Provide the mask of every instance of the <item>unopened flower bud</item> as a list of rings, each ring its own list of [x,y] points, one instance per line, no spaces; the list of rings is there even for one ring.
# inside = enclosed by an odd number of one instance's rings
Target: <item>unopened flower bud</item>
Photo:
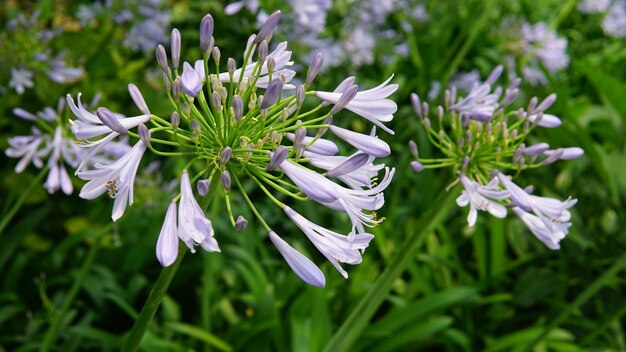
[[[183,113],[185,116],[189,116],[190,114],[190,110],[191,108],[189,103],[187,102],[183,102],[181,105],[181,109]]]
[[[540,113],[542,113],[546,110],[551,106],[553,105],[556,100],[557,96],[556,93],[553,93],[549,95],[536,107],[536,113],[542,112]]]
[[[338,101],[333,107],[331,110],[330,115],[334,115],[341,110],[348,104],[349,104],[356,95],[358,90],[358,86],[357,85],[353,85],[344,92],[341,96]]]
[[[298,108],[301,107],[305,99],[305,88],[303,85],[299,85],[296,89],[296,105]]]
[[[519,94],[519,89],[517,88],[512,89],[508,88],[505,91],[505,97],[502,103],[501,102],[501,106],[507,106],[514,102],[517,97]]]
[[[236,63],[234,59],[232,58],[228,58],[227,63],[227,70],[229,74],[230,77],[232,78],[233,75],[236,70]]]
[[[421,118],[423,118],[422,108],[420,100],[418,95],[414,93],[411,93],[410,100],[411,98],[411,102],[413,109],[417,115]]]
[[[272,57],[271,57],[267,59],[266,67],[267,66],[268,73],[273,73],[275,69],[276,63],[275,59]]]
[[[172,85],[172,94],[173,98],[177,103],[180,99],[180,97],[182,93],[182,84],[181,79],[180,77],[176,77],[173,82]]]
[[[273,145],[279,144],[281,140],[281,134],[276,131],[272,131],[270,135],[271,140]]]
[[[171,47],[172,65],[174,70],[177,70],[179,66],[181,46],[181,37],[180,32],[175,27],[172,31],[171,38]]]
[[[537,156],[542,154],[549,149],[549,145],[546,143],[540,143],[527,147],[523,148],[523,154],[529,156]]]
[[[230,174],[228,170],[226,170],[221,174],[220,179],[223,186],[226,191],[230,191],[231,187],[231,178]]]
[[[204,196],[209,193],[210,187],[210,183],[208,179],[205,179],[197,181],[197,190],[199,195],[203,197]]]
[[[163,45],[159,44],[156,49],[155,54],[156,54],[156,58],[163,72],[167,72],[168,67],[169,68],[167,60],[167,55],[165,49]]]
[[[180,121],[180,117],[178,113],[179,112],[174,111],[171,116],[170,121],[171,124],[173,129],[175,130],[179,127]]]
[[[96,114],[102,123],[110,129],[120,134],[127,134],[128,130],[121,124],[116,116],[107,108],[102,107],[98,108]]]
[[[257,58],[259,65],[263,65],[264,64],[268,54],[268,45],[267,41],[263,40],[259,45],[257,51]]]
[[[221,99],[219,93],[215,91],[211,94],[210,101],[212,106],[215,111],[221,111],[222,109]]]
[[[492,86],[498,79],[502,73],[503,71],[503,65],[498,65],[490,74],[485,82],[486,83]]]
[[[194,119],[193,118],[190,122],[190,126],[192,130],[192,137],[197,140],[198,140],[201,134],[201,127],[198,121]]]
[[[220,50],[216,45],[212,50],[212,56],[215,62],[215,63],[219,65],[220,60],[221,56],[221,52]]]
[[[280,78],[274,78],[269,84],[267,88],[262,102],[259,109],[266,109],[272,105],[276,103],[281,92],[282,92],[283,82]]]
[[[129,92],[132,99],[141,112],[147,115],[150,115],[150,112],[144,99],[141,93],[137,87],[133,84],[132,83],[128,85]]]
[[[266,169],[267,171],[271,171],[280,166],[287,158],[289,154],[289,149],[286,147],[281,145],[272,153],[270,153],[270,161]]]
[[[337,177],[341,176],[346,175],[354,171],[360,169],[364,165],[368,163],[370,156],[365,153],[358,152],[348,158],[340,164],[331,170],[327,171],[326,175],[330,177]]]
[[[138,133],[141,140],[146,146],[150,146],[151,145],[150,140],[150,133],[148,129],[145,125],[146,124],[140,124],[138,127]]]
[[[242,120],[243,114],[243,103],[242,98],[238,95],[234,95],[232,99],[232,106],[234,114],[234,117],[236,122],[240,122]]]
[[[536,97],[532,97],[529,102],[528,108],[527,109],[528,113],[532,115],[533,114],[535,113],[535,108],[538,102],[538,98]]]
[[[429,118],[427,117],[426,116],[423,120],[424,125],[425,129],[429,130],[431,127],[431,123]]]
[[[428,117],[429,109],[429,104],[427,102],[423,102],[422,105],[422,110],[423,118],[427,118]]]
[[[210,49],[210,46],[212,38],[214,27],[214,21],[211,15],[208,14],[203,17],[201,21],[199,30],[200,42],[200,47],[203,52],[207,54]]]
[[[414,157],[415,158],[419,158],[418,148],[416,144],[413,140],[410,140],[408,143],[409,149],[411,153]]]
[[[233,154],[232,148],[228,146],[226,146],[222,151],[220,154],[220,161],[221,165],[225,165],[231,158]]]
[[[172,84],[169,78],[165,72],[163,72],[162,75],[163,80],[166,93],[171,93]]]
[[[323,57],[322,53],[317,53],[313,59],[309,67],[307,72],[305,84],[308,86],[312,83],[314,79],[320,71],[323,64]]]
[[[273,33],[276,28],[281,16],[281,11],[279,10],[270,15],[262,26],[252,43],[257,44],[265,40],[269,42]]]
[[[412,169],[416,172],[418,173],[422,171],[423,171],[424,167],[423,164],[418,161],[412,161],[410,164]]]
[[[247,227],[248,223],[248,221],[241,215],[239,215],[236,220],[235,223],[235,230],[237,231],[241,231]]]

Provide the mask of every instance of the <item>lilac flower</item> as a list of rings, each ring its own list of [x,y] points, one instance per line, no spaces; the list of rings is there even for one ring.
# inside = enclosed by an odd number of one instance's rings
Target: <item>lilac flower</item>
[[[513,212],[520,217],[520,218],[536,237],[549,248],[555,250],[560,248],[559,242],[568,234],[568,229],[572,224],[568,222],[562,223],[555,222],[552,226],[547,226],[545,222],[541,218],[523,210],[518,207],[513,207]]]
[[[31,88],[35,85],[32,80],[33,74],[31,71],[25,69],[17,68],[11,68],[11,79],[9,82],[9,86],[15,89],[18,94],[23,94],[26,88]]]
[[[378,86],[364,91],[358,92],[354,98],[345,106],[345,108],[363,117],[389,133],[394,135],[394,132],[382,124],[382,122],[388,122],[393,119],[393,115],[397,110],[397,104],[393,101],[387,98],[397,90],[398,84],[388,84],[394,75]],[[331,92],[316,91],[315,96],[329,103],[336,104],[340,99],[343,92]]]
[[[9,157],[14,158],[21,158],[19,162],[16,164],[15,171],[17,173],[21,173],[29,163],[33,163],[37,168],[41,168],[43,164],[42,158],[44,153],[39,152],[38,150],[44,139],[40,131],[33,127],[32,130],[32,135],[28,136],[21,136],[13,137],[8,140],[9,146],[4,153]]]
[[[464,207],[470,204],[470,209],[467,220],[470,227],[475,225],[477,218],[477,210],[487,211],[494,216],[500,218],[506,217],[507,212],[505,207],[496,200],[502,200],[508,198],[509,194],[505,191],[501,191],[498,187],[499,182],[497,178],[493,178],[487,185],[482,185],[475,181],[470,180],[467,176],[461,173],[460,179],[463,185],[464,189],[456,201],[459,206]]]
[[[51,153],[48,162],[50,169],[47,179],[44,185],[51,195],[60,189],[67,195],[72,194],[73,188],[71,181],[64,165],[64,161],[70,163],[74,168],[77,164],[77,159],[74,151],[71,147],[72,144],[68,145],[68,140],[62,137],[62,128],[59,125],[55,130],[55,135],[50,146],[51,148]]]
[[[184,169],[181,179],[181,193],[180,204],[178,210],[178,217],[179,235],[193,253],[193,247],[194,243],[199,244],[207,251],[220,251],[217,241],[213,237],[214,233],[211,222],[205,215],[194,197],[190,182],[188,172]]]
[[[334,187],[334,183],[318,173],[305,167],[288,160],[286,160],[280,164],[280,168],[302,191],[305,194],[313,200],[322,203],[329,203],[334,202],[338,198]]]
[[[156,250],[156,257],[163,267],[167,267],[173,264],[178,256],[179,240],[178,236],[177,217],[176,219],[177,209],[176,202],[172,201],[168,207],[162,228],[157,241]]]
[[[486,121],[490,120],[494,112],[499,106],[498,100],[500,99],[501,89],[497,89],[491,94],[491,86],[485,82],[485,84],[474,86],[471,90],[469,95],[458,102],[450,106],[450,110],[451,110],[461,113],[465,113],[471,118],[480,121]]]
[[[336,144],[329,140],[321,138],[315,139],[313,137],[305,136],[303,142],[303,143],[307,145],[306,149],[311,152],[327,156],[331,156],[337,154],[339,150]],[[290,141],[294,142],[294,134],[289,132],[285,135]]]
[[[183,67],[183,72],[181,76],[182,85],[182,89],[184,93],[194,98],[202,88],[201,75],[195,70],[191,66],[188,62],[184,62]]]
[[[227,15],[233,15],[239,12],[243,8],[245,7],[253,14],[257,12],[259,8],[259,0],[241,0],[237,1],[231,3],[224,8],[224,13]]]
[[[605,33],[611,37],[620,38],[626,37],[626,1],[622,0],[615,0],[609,8],[607,13],[602,23],[602,28]]]
[[[341,274],[345,278],[349,277],[347,273],[338,263],[359,264],[362,260],[362,253],[367,247],[374,236],[370,234],[365,233],[355,236],[354,240],[350,241],[348,237],[322,227],[310,221],[287,206],[283,209],[287,215],[305,234],[315,246],[333,265]]]
[[[387,157],[391,152],[389,145],[385,142],[376,137],[378,136],[361,134],[353,131],[336,126],[331,125],[329,128],[331,132],[361,151],[371,156],[378,157]]]
[[[320,288],[325,286],[325,277],[319,268],[311,261],[291,246],[274,232],[270,230],[269,235],[270,239],[293,271],[300,279],[309,284]]]
[[[97,164],[93,170],[82,171],[77,173],[78,177],[88,181],[81,190],[79,197],[86,199],[94,199],[106,192],[110,197],[115,199],[113,207],[112,216],[113,221],[117,221],[123,214],[127,205],[133,205],[133,186],[139,163],[146,149],[146,145],[140,139],[128,153],[118,160],[108,165]]]
[[[339,179],[347,185],[354,189],[360,189],[363,187],[369,187],[372,183],[373,178],[375,178],[380,170],[384,168],[385,164],[373,164],[374,157],[370,157],[367,163],[362,166],[358,169],[347,174],[338,176]],[[316,153],[312,151],[305,151],[303,156],[309,159],[309,162],[316,167],[326,170],[333,170],[346,161],[349,158],[345,156],[332,156]]]
[[[611,4],[611,0],[583,0],[578,3],[578,10],[582,13],[589,14],[600,13],[604,12],[608,9]]]

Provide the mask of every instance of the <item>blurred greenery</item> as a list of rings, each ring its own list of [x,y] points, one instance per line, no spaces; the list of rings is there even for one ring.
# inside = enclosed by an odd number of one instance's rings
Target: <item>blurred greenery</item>
[[[364,323],[349,351],[624,351],[626,314],[626,216],[623,205],[626,200],[626,40],[605,35],[600,26],[603,16],[580,13],[577,1],[421,0],[430,18],[418,22],[400,7],[390,13],[382,26],[394,30],[394,41],[377,37],[373,63],[357,66],[347,60],[322,72],[314,84],[329,91],[346,75],[357,75],[359,85],[371,88],[393,73],[400,88],[392,97],[400,106],[390,126],[397,134],[380,136],[392,146],[393,154],[384,162],[398,169],[379,216],[387,219],[371,231],[375,236],[361,264],[348,268],[350,276],[346,281],[259,190],[250,192],[265,219],[322,268],[327,280],[324,290],[308,286],[293,274],[266,237],[266,232],[253,220],[243,232],[232,231],[219,191],[207,210],[223,252],[187,254],[141,344],[142,351],[321,351],[328,343],[358,305],[399,252],[452,179],[446,171],[412,172],[407,141],[415,139],[423,155],[434,155],[409,103],[411,91],[427,97],[435,79],[445,86],[457,73],[478,69],[482,78],[511,54],[510,24],[518,21],[545,22],[568,40],[569,67],[548,76],[547,86],[521,85],[523,99],[556,93],[559,99],[549,111],[564,121],[559,129],[537,131],[536,138],[555,147],[581,146],[586,156],[525,173],[525,184],[533,184],[538,193],[564,199],[571,195],[579,201],[572,210],[572,228],[557,252],[545,248],[517,218],[495,219],[480,213],[476,227],[467,227],[466,210],[454,207],[420,239],[408,265]],[[162,269],[155,257],[155,244],[171,194],[163,190],[178,176],[166,161],[157,171],[139,176],[134,203],[119,222],[110,223],[111,200],[105,197],[90,201],[77,197],[82,181],[73,177],[74,195],[48,194],[32,164],[19,174],[14,171],[17,161],[2,154],[0,167],[0,219],[10,220],[0,232],[0,351],[40,350],[48,340],[55,351],[119,351]],[[167,104],[153,51],[144,53],[123,45],[131,24],[116,25],[109,12],[127,5],[115,0],[90,25],[81,25],[76,13],[91,1],[8,1],[0,3],[0,79],[0,149],[5,150],[10,137],[29,133],[31,123],[13,116],[15,106],[35,113],[67,94],[102,95],[100,104],[114,111],[136,111],[127,92],[128,83],[136,83],[153,111],[166,111]],[[48,43],[50,51],[64,51],[67,60],[83,66],[86,73],[82,79],[63,86],[37,73],[33,88],[20,95],[9,87],[11,56],[7,40],[24,40],[7,34],[9,21],[38,10],[38,27],[64,30]],[[257,30],[255,15],[245,8],[231,17],[224,13],[225,1],[182,0],[163,3],[171,27],[179,28],[183,38],[183,52],[189,59],[199,55],[197,27],[203,14],[212,13],[216,23],[215,36],[224,56],[239,57],[248,34]],[[359,1],[340,0],[333,3],[322,36],[336,39],[344,29],[342,19],[352,14]],[[326,227],[338,229],[345,219],[308,201],[297,210]],[[290,41],[296,63],[304,73],[310,57],[305,44]],[[289,1],[261,1],[262,9],[293,11]],[[253,219],[249,209],[235,203],[234,213]],[[408,45],[407,55],[395,51],[392,41]],[[293,40],[279,27],[275,38]],[[364,131],[366,125],[354,124],[351,128]]]

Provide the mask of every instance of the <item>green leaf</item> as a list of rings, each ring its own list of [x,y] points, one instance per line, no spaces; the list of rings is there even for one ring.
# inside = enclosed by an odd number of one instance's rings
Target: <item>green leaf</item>
[[[222,340],[216,336],[200,328],[190,325],[183,323],[170,323],[165,326],[174,331],[188,336],[204,342],[209,345],[221,351],[232,351],[233,349],[228,343]]]

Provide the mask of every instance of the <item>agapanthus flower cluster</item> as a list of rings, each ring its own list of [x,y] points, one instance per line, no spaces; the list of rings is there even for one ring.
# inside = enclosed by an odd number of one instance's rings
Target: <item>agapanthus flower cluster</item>
[[[39,18],[39,12],[35,11],[30,16],[20,13],[17,17],[6,24],[6,31],[0,32],[0,55],[5,61],[0,67],[0,77],[4,82],[8,82],[8,86],[21,95],[28,89],[34,87],[35,79],[39,76],[45,76],[54,82],[61,84],[73,83],[85,76],[82,67],[73,67],[66,60],[64,51],[54,52],[50,42],[62,32],[62,28],[46,28]],[[0,85],[0,94],[3,90]]]
[[[38,168],[43,168],[45,159],[49,170],[44,186],[51,195],[59,190],[68,195],[72,193],[73,186],[66,167],[77,168],[85,152],[80,146],[74,143],[73,136],[67,124],[67,119],[64,115],[65,110],[65,98],[60,98],[56,110],[50,107],[46,107],[41,111],[34,114],[20,108],[14,108],[13,113],[18,117],[32,122],[31,134],[13,137],[8,140],[9,146],[4,153],[9,157],[20,159],[15,168],[15,173],[21,173],[31,163]],[[115,157],[124,152],[127,146],[123,143],[116,143],[111,145],[96,156],[94,161],[105,161]]]
[[[531,194],[532,187],[523,188],[513,181],[522,171],[539,168],[559,160],[575,159],[584,154],[580,147],[552,148],[545,142],[528,144],[529,135],[536,128],[555,128],[561,125],[561,119],[545,112],[556,100],[556,94],[551,94],[541,101],[535,97],[531,99],[526,108],[512,109],[511,105],[518,96],[521,79],[515,79],[507,89],[494,85],[502,72],[502,66],[498,66],[484,83],[475,85],[466,97],[458,96],[454,87],[445,92],[444,106],[436,106],[436,116],[431,116],[428,102],[421,102],[416,94],[411,95],[413,106],[427,132],[429,141],[444,155],[434,158],[426,158],[419,155],[416,143],[410,142],[410,149],[415,159],[411,165],[417,173],[425,169],[451,167],[456,178],[451,185],[462,183],[463,190],[456,203],[462,207],[469,206],[468,224],[471,228],[476,224],[478,211],[486,211],[497,218],[505,218],[509,209],[521,219],[538,239],[551,249],[558,249],[560,241],[567,235],[571,216],[569,209],[576,203],[576,199],[569,198],[563,201]]]
[[[606,35],[617,38],[622,38],[626,37],[626,0],[615,0],[608,9],[602,22],[601,26]]]
[[[513,55],[508,58],[507,67],[512,77],[517,76],[516,66],[520,66],[521,71],[523,78],[532,85],[545,85],[549,82],[544,72],[546,72],[552,75],[565,68],[569,65],[570,60],[567,50],[568,42],[566,38],[559,37],[556,31],[550,28],[543,22],[533,24],[527,23],[522,23],[514,39],[507,43],[507,48]],[[505,22],[505,27],[511,26],[513,21],[509,20]]]
[[[224,59],[213,35],[214,21],[209,14],[201,20],[199,33],[202,58],[183,58],[181,54],[181,36],[177,28],[172,31],[169,58],[162,44],[156,48],[156,58],[162,70],[164,83],[172,109],[164,118],[149,109],[137,87],[131,85],[128,91],[142,114],[126,118],[101,107],[94,114],[68,100],[76,116],[73,129],[77,139],[94,149],[101,148],[123,134],[139,139],[129,152],[113,163],[96,165],[92,168],[79,168],[77,175],[88,182],[80,192],[82,198],[93,199],[105,193],[115,199],[112,217],[116,221],[133,202],[134,179],[144,153],[149,150],[159,156],[186,160],[180,172],[180,191],[171,200],[156,247],[157,258],[163,266],[170,266],[177,258],[180,240],[194,253],[197,246],[209,252],[221,251],[211,222],[201,205],[209,193],[218,190],[224,193],[228,219],[235,230],[242,230],[249,222],[242,215],[233,213],[230,200],[242,198],[267,231],[272,242],[296,274],[310,285],[324,286],[325,278],[319,268],[280,237],[261,214],[274,209],[259,209],[250,195],[249,185],[257,185],[255,191],[264,194],[294,222],[314,245],[344,277],[349,276],[339,263],[358,264],[372,237],[366,230],[382,221],[376,213],[384,203],[383,192],[392,179],[395,170],[375,163],[375,158],[390,155],[389,145],[377,137],[375,126],[370,133],[360,133],[333,124],[333,120],[344,120],[349,114],[339,111],[348,110],[368,120],[381,129],[393,133],[384,123],[392,119],[398,107],[388,98],[398,87],[389,80],[373,88],[360,92],[354,77],[345,78],[332,93],[311,89],[314,79],[322,67],[323,59],[320,54],[314,58],[301,85],[295,86],[291,81],[296,75],[286,41],[270,49],[270,41],[282,13],[278,11],[269,16],[257,34],[248,38],[239,66],[235,58]],[[341,213],[346,213],[352,225],[344,234],[327,229],[310,221],[296,211],[290,201],[313,201]],[[331,135],[351,146],[352,154],[343,157]],[[318,105],[309,109],[310,101]],[[233,197],[237,191],[242,197]]]

